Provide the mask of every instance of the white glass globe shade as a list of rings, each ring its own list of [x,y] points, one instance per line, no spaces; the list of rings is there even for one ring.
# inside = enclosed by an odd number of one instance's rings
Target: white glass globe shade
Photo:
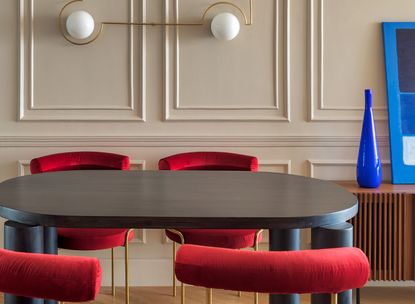
[[[234,15],[230,13],[220,13],[213,18],[211,24],[211,30],[214,37],[220,40],[228,41],[234,39],[238,35],[240,28],[240,24],[238,18]]]
[[[66,29],[70,36],[76,39],[85,39],[89,37],[93,33],[94,29],[94,20],[92,16],[86,11],[81,10],[73,12],[69,15],[66,21]]]

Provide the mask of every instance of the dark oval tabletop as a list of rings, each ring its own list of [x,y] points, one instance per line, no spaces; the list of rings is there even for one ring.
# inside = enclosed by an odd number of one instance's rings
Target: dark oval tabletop
[[[343,222],[356,215],[358,208],[357,198],[346,190],[334,183],[306,177],[276,173],[225,171],[110,171],[104,170],[94,171],[86,170],[57,172],[18,177],[0,183],[0,216],[23,224],[64,227],[101,227],[162,228],[272,228],[280,229],[316,227]]]

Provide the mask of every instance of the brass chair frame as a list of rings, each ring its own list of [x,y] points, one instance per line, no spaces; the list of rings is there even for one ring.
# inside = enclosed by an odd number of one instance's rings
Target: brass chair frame
[[[129,304],[129,265],[128,261],[129,241],[129,236],[133,229],[128,229],[125,236],[124,249],[124,253],[125,265],[124,263],[125,269],[125,304]],[[114,248],[111,248],[111,280],[112,296],[115,296],[115,277],[114,252]]]
[[[176,282],[175,268],[176,250],[176,242],[173,241],[173,276],[172,274],[173,280],[173,296],[175,297],[177,293],[176,290],[177,289]],[[252,248],[256,251],[258,251],[259,245],[258,239],[260,234],[264,231],[262,229],[255,231],[254,243]],[[168,231],[177,235],[180,239],[180,245],[186,244],[185,243],[185,239],[183,234],[179,231],[175,229],[167,229]],[[213,293],[211,288],[207,288],[206,291],[206,298],[207,304],[212,304],[213,300]],[[181,281],[181,304],[185,304],[185,287],[183,283]],[[259,302],[259,295],[258,293],[254,293],[254,304],[258,304]],[[242,294],[239,290],[238,294],[239,298]]]
[[[129,236],[133,229],[128,229],[128,230],[125,236],[124,248],[124,252],[125,256],[124,255],[125,263],[125,304],[129,304],[129,271],[128,254],[129,246],[128,248],[129,242]],[[112,296],[115,296],[116,291],[115,286],[115,277],[114,248],[111,248],[111,292]],[[65,304],[65,302],[60,301],[57,303],[61,304]]]

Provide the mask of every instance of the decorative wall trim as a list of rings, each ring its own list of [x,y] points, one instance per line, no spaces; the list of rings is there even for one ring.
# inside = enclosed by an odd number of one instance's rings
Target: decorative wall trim
[[[136,246],[137,250],[130,249],[129,266],[132,271],[129,274],[130,286],[171,286],[172,282],[172,258],[151,258],[147,257],[139,258],[135,258],[135,256],[140,254],[140,246]],[[123,288],[124,284],[124,260],[121,252],[121,258],[115,258],[115,283],[117,287]],[[100,262],[103,270],[102,281],[102,286],[111,286],[111,260],[108,258],[100,258]],[[171,249],[167,251],[170,253]]]
[[[314,178],[318,178],[315,173],[316,168],[319,167],[341,166],[348,167],[355,167],[356,165],[357,160],[353,159],[309,159],[308,161],[307,159],[308,169],[308,176]],[[390,160],[382,160],[382,166],[385,167],[390,167]]]
[[[360,142],[360,137],[356,136],[346,136],[342,137],[334,136],[231,136],[198,136],[193,136],[0,136],[0,147],[96,147],[212,147],[210,146],[219,147],[358,147]],[[378,136],[378,145],[381,147],[389,147],[389,138],[386,136]]]
[[[308,56],[308,85],[309,107],[309,121],[358,121],[362,120],[362,113],[365,107],[353,106],[331,106],[327,104],[324,94],[324,36],[324,4],[325,0],[310,0],[308,6]],[[372,107],[378,120],[387,120],[386,107]]]
[[[29,171],[30,160],[18,160],[17,163],[18,163],[17,172],[17,176],[22,176],[26,175],[26,171]]]
[[[222,121],[290,121],[290,7],[290,0],[284,0],[275,2],[275,41],[274,76],[275,80],[274,91],[274,102],[272,106],[246,106],[242,105],[238,106],[212,106],[208,105],[196,106],[183,106],[180,102],[180,85],[179,81],[180,69],[179,49],[180,45],[179,33],[177,29],[168,27],[165,29],[164,36],[164,103],[165,111],[164,116],[165,120],[188,121],[197,121],[201,120]],[[174,4],[170,7],[170,0],[165,0],[165,21],[168,22],[172,10],[174,17],[174,22],[177,22],[179,11],[179,0],[174,0]],[[284,103],[283,111],[281,111],[280,101]],[[283,20],[280,20],[280,16],[283,16]],[[283,44],[282,48],[279,44]]]
[[[284,171],[280,173],[292,174],[291,173],[291,160],[259,160],[258,163],[260,168],[261,169],[258,171],[263,171],[261,168],[269,166],[269,167],[278,166],[282,166]],[[269,170],[269,172],[274,172],[273,170]]]
[[[146,161],[144,160],[130,160],[130,170],[134,170],[141,171],[146,170]]]
[[[19,120],[42,121],[80,121],[84,120],[105,121],[145,121],[145,115],[146,85],[145,81],[146,73],[146,60],[145,45],[146,31],[144,27],[137,30],[136,28],[130,26],[129,33],[129,55],[128,59],[129,65],[129,94],[128,106],[59,106],[41,106],[37,105],[34,96],[34,83],[35,73],[34,64],[35,43],[34,34],[35,0],[19,0],[19,85],[18,89],[19,103]],[[137,36],[140,41],[140,47],[138,51],[139,60],[136,64],[134,42]],[[128,0],[129,6],[130,21],[134,20],[134,0]],[[141,1],[141,19],[145,21],[146,4],[145,0]],[[135,70],[137,65],[140,69],[137,76]],[[138,84],[138,88],[134,87]]]

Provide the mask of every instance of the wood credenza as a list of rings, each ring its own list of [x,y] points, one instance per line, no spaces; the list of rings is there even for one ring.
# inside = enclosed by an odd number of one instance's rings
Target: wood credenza
[[[415,185],[400,185],[382,184],[379,188],[373,189],[360,188],[355,182],[349,181],[336,182],[357,196],[359,201],[359,211],[356,217],[350,221],[354,227],[354,245],[362,249],[368,257],[371,265],[371,280],[394,281],[415,280],[414,261],[415,257],[414,248],[414,215],[415,209],[413,205],[415,201]]]

